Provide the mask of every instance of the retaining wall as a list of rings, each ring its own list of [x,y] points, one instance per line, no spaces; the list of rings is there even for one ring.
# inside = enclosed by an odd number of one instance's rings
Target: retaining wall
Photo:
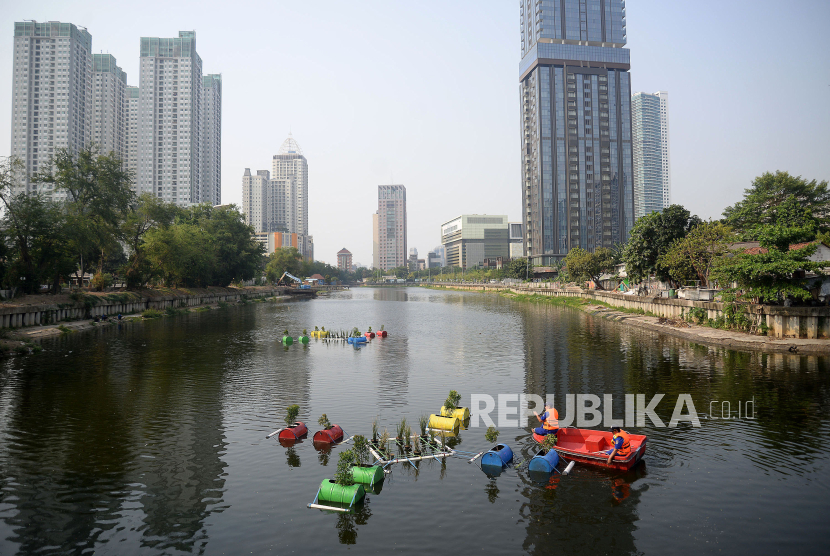
[[[724,315],[724,303],[693,301],[681,299],[655,298],[651,296],[635,296],[612,292],[592,290],[585,291],[578,288],[556,289],[545,283],[534,283],[510,286],[489,284],[476,285],[464,284],[454,285],[430,284],[431,287],[444,287],[473,291],[508,291],[519,294],[539,295],[557,297],[576,297],[601,301],[613,306],[642,311],[666,318],[679,319],[689,314],[690,309],[699,308],[706,310],[707,318],[714,319]],[[751,316],[759,316],[768,328],[768,336],[778,338],[830,339],[830,307],[789,307],[762,305],[748,305],[747,309]]]
[[[0,328],[16,328],[20,327],[53,324],[63,321],[80,320],[106,315],[129,314],[140,313],[147,309],[164,310],[171,307],[179,308],[218,304],[220,302],[232,303],[245,299],[280,296],[284,294],[284,288],[247,290],[228,289],[195,294],[178,293],[165,296],[142,296],[128,293],[131,299],[116,300],[115,297],[127,297],[120,293],[110,299],[104,296],[88,296],[90,303],[86,305],[83,301],[68,303],[19,306],[11,305],[0,305]],[[92,306],[92,301],[98,302]]]

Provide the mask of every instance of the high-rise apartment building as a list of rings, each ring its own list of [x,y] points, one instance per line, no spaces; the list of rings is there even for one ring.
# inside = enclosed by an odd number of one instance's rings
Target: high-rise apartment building
[[[286,211],[286,225],[289,232],[307,235],[309,230],[308,217],[308,163],[300,147],[290,133],[288,138],[282,144],[277,155],[273,155],[272,168],[272,179],[286,181],[285,201]]]
[[[14,41],[12,91],[12,123],[11,154],[25,164],[25,175],[21,176],[15,187],[15,192],[39,192],[54,200],[65,198],[65,193],[53,190],[51,185],[32,183],[29,177],[36,172],[49,169],[47,164],[57,148],[64,148],[76,153],[92,140],[92,121],[93,105],[91,35],[83,28],[66,22],[42,22],[26,21],[14,23]]]
[[[182,30],[177,38],[142,37],[140,41],[139,145],[137,193],[150,192],[168,202],[173,202],[183,206],[212,201],[202,187],[201,177],[202,101],[203,82],[202,75],[202,61],[196,50],[195,32]]]
[[[626,241],[634,220],[634,198],[632,172],[630,60],[626,40],[624,0],[520,0],[521,38],[520,86],[522,121],[521,163],[525,234],[524,250],[536,266],[546,266],[564,257],[571,248],[578,247],[591,251]]]
[[[202,184],[202,201],[217,205],[221,204],[221,159],[222,81],[221,74],[208,74],[203,77],[203,84],[202,139],[201,143],[203,151],[201,158],[202,166],[201,176]]]
[[[661,211],[671,204],[670,197],[671,192],[668,111],[668,93],[663,90],[653,94],[638,92],[632,96],[632,124],[635,214],[636,219],[655,211]]]
[[[378,185],[378,209],[373,218],[374,229],[373,233],[377,240],[373,243],[378,247],[373,256],[376,269],[386,270],[407,265],[407,224],[406,201],[406,188],[402,185]]]
[[[127,83],[126,73],[117,65],[115,57],[110,54],[93,54],[93,93],[94,101],[93,124],[93,139],[102,154],[116,153],[123,158],[127,151],[127,126],[128,122]]]
[[[139,127],[139,87],[128,86],[126,92],[127,115],[126,116],[126,150],[123,157],[126,164],[127,169],[131,172],[133,181],[133,189],[136,190],[139,149],[138,145]]]
[[[259,170],[252,176],[250,169],[246,167],[243,177],[243,213],[248,224],[253,227],[256,233],[267,232],[288,232],[286,202],[286,191],[289,187],[290,179],[271,179],[269,170]]]

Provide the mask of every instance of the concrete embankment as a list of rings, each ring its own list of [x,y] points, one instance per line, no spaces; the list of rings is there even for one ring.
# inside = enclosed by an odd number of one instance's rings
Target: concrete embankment
[[[80,329],[88,326],[96,317],[139,314],[151,310],[163,312],[169,309],[186,310],[271,298],[278,300],[292,299],[290,288],[264,286],[239,288],[145,289],[126,292],[78,292],[70,294],[28,296],[0,304],[0,329],[16,329],[16,335],[37,336],[35,329],[52,329],[63,323],[70,329]],[[316,292],[341,289],[335,286],[319,286],[312,289]]]
[[[725,308],[723,303],[706,302],[624,295],[612,292],[584,291],[576,287],[564,290],[542,287],[536,284],[507,286],[497,285],[451,285],[429,284],[434,288],[497,293],[513,297],[534,296],[527,299],[532,299],[571,306],[598,317],[617,321],[702,343],[751,350],[824,354],[830,353],[830,307],[787,307],[752,305],[748,307],[749,315],[766,326],[767,335],[756,335],[734,330],[725,330],[687,323],[689,315],[699,315],[703,318],[716,320],[724,315]]]

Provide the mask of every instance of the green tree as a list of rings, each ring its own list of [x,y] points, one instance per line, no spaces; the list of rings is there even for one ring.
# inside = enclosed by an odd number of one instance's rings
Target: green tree
[[[668,274],[670,278],[679,283],[693,279],[695,275],[703,288],[708,286],[715,261],[724,256],[729,251],[729,247],[735,238],[731,228],[720,222],[705,222],[696,226],[686,237],[675,240],[670,249],[659,259],[659,264]]]
[[[511,260],[506,267],[504,273],[506,277],[523,280],[527,278],[532,278],[533,274],[533,265],[525,258],[517,258]]]
[[[638,219],[632,229],[631,234],[622,254],[622,260],[626,265],[626,272],[636,283],[654,273],[658,279],[664,281],[669,280],[671,276],[667,269],[660,264],[660,257],[667,252],[675,241],[686,236],[701,220],[680,205],[675,204],[668,207],[661,212],[654,212]]]
[[[168,227],[153,228],[146,233],[145,251],[148,262],[152,265],[154,273],[160,276],[165,285],[176,287],[201,287],[209,285],[209,279],[213,268],[216,263],[214,251],[210,248],[210,238],[207,232],[196,225],[187,223],[176,223]]]
[[[122,269],[123,275],[128,288],[135,288],[145,285],[153,276],[153,268],[146,256],[145,241],[146,234],[156,227],[167,227],[172,223],[175,216],[180,209],[171,203],[166,203],[159,198],[149,193],[145,193],[136,200],[121,225],[121,234],[129,251],[129,259]]]
[[[726,223],[732,227],[744,241],[757,239],[760,226],[775,224],[780,218],[779,211],[787,210],[785,203],[792,197],[799,206],[811,208],[813,216],[818,222],[820,231],[827,231],[830,224],[830,192],[827,181],[808,181],[799,176],[795,177],[785,172],[777,171],[773,173],[765,173],[755,179],[751,187],[745,190],[744,199],[724,210],[723,214]]]
[[[599,281],[599,279],[602,274],[613,270],[615,264],[613,250],[602,247],[598,248],[592,253],[577,247],[570,249],[565,259],[565,264],[571,277],[579,281],[593,281],[598,289],[603,289]]]
[[[132,176],[116,153],[101,155],[95,146],[80,150],[76,155],[67,149],[58,149],[52,160],[56,171],[49,169],[32,177],[33,181],[53,185],[57,190],[66,192],[66,201],[64,207],[67,222],[65,239],[77,260],[77,273],[82,277],[97,260],[100,273],[107,253],[120,249],[120,225],[134,201],[134,194],[131,188]]]
[[[271,283],[275,282],[286,272],[296,276],[300,273],[302,262],[302,256],[296,247],[286,247],[284,248],[277,248],[269,257],[265,269],[266,278]]]

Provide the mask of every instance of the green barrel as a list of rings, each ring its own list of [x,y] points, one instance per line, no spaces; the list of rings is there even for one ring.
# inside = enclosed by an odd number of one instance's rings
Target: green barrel
[[[367,466],[352,466],[352,472],[353,480],[357,483],[370,485],[382,481],[384,478],[384,474],[381,466]]]
[[[318,502],[329,502],[340,503],[348,505],[353,502],[357,503],[365,497],[365,490],[362,484],[346,486],[339,485],[330,479],[326,479],[321,482],[320,491],[318,497]]]
[[[293,343],[293,337],[289,336],[284,336],[282,339],[283,344],[286,345],[292,345]]]
[[[307,336],[303,336],[299,338],[299,341],[303,344],[308,344],[309,342],[309,337]]]

